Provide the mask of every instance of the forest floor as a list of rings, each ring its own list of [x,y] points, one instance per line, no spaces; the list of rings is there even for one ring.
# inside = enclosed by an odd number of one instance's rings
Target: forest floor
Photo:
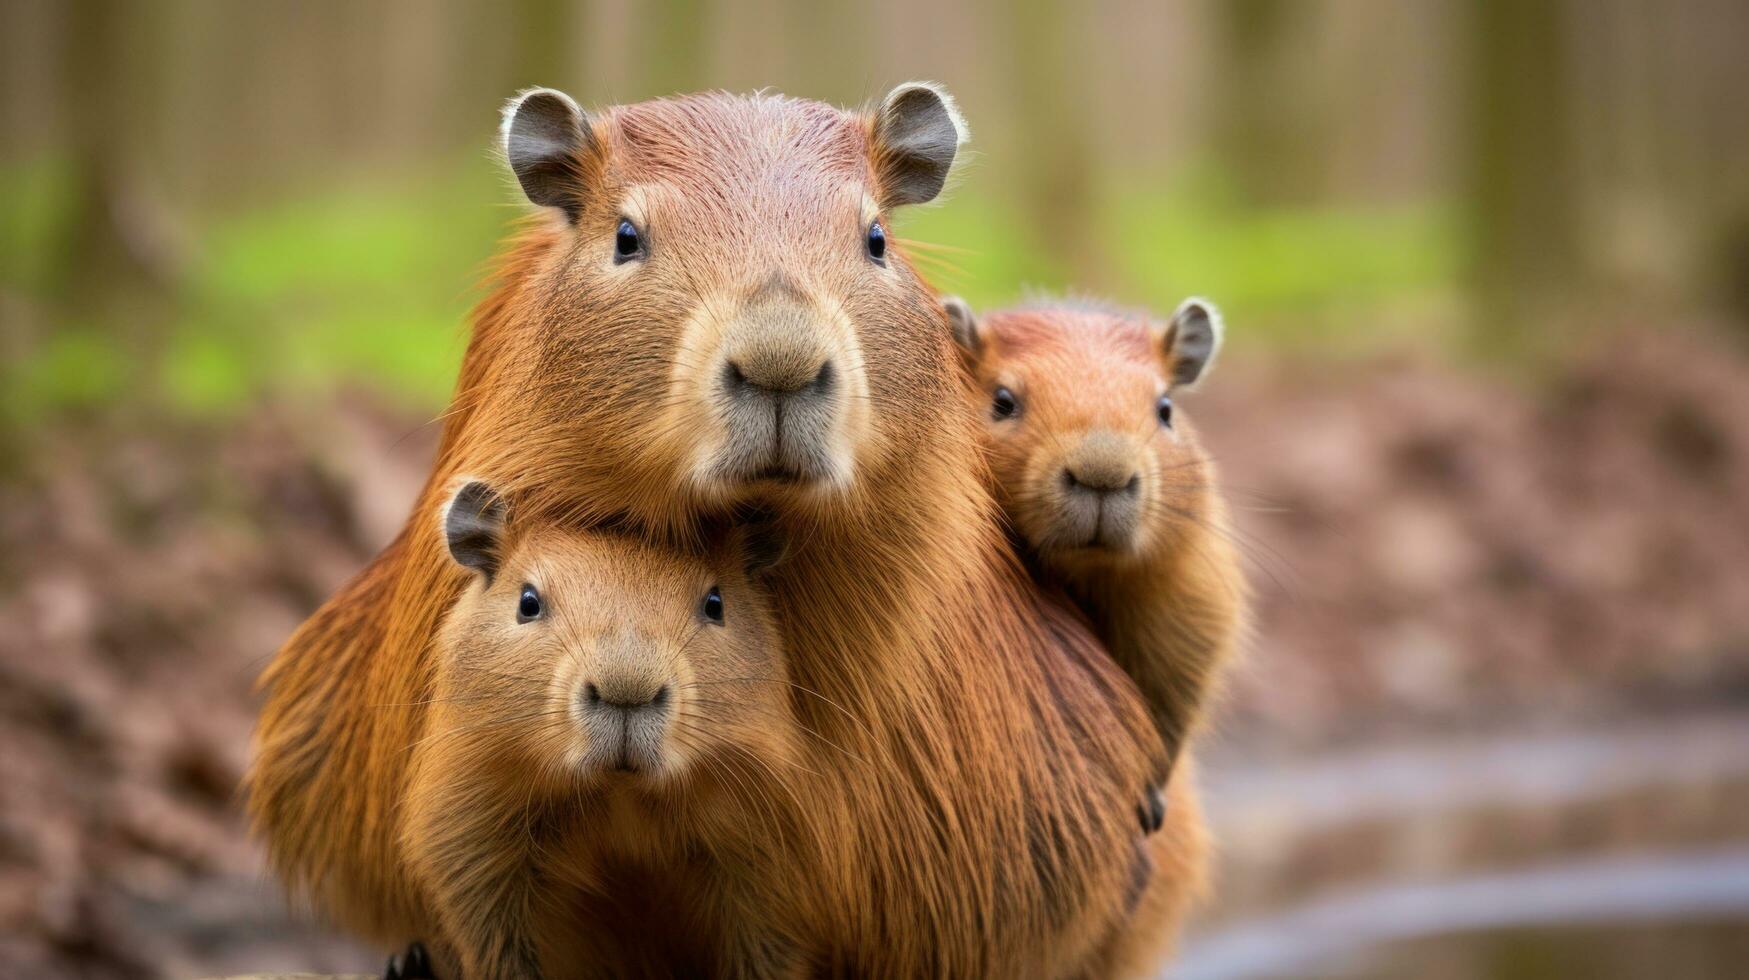
[[[1336,746],[1440,732],[1542,727],[1749,703],[1749,358],[1729,340],[1697,331],[1619,333],[1522,384],[1401,354],[1312,366],[1283,358],[1231,358],[1206,391],[1181,401],[1222,467],[1256,590],[1256,633],[1207,751],[1211,760],[1299,758]],[[377,955],[295,922],[246,834],[236,788],[247,762],[256,675],[294,627],[396,532],[436,446],[436,427],[355,396],[318,407],[262,406],[229,423],[170,423],[149,414],[70,421],[12,438],[0,499],[0,976],[192,976],[274,969],[369,970]]]

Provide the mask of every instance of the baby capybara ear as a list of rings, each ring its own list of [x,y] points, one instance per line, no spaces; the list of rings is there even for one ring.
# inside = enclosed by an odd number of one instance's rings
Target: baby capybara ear
[[[1174,387],[1193,385],[1207,374],[1220,348],[1224,328],[1220,313],[1214,305],[1200,298],[1192,297],[1182,302],[1172,316],[1164,336],[1163,353],[1169,366],[1171,382]]]
[[[977,354],[981,344],[976,318],[968,303],[957,296],[942,297],[941,302],[949,320],[952,334],[957,344],[968,354]]]
[[[882,209],[931,201],[942,191],[959,147],[968,136],[965,125],[948,93],[931,83],[911,82],[896,87],[883,102],[872,121],[871,156],[879,189],[879,202]]]
[[[582,161],[595,145],[589,118],[568,95],[553,89],[535,88],[524,91],[509,103],[504,113],[503,138],[505,157],[528,199],[538,205],[560,208],[573,223],[579,217],[584,199]]]
[[[479,571],[489,585],[499,568],[506,510],[503,502],[488,484],[476,480],[463,483],[450,499],[443,512],[443,529],[451,556],[459,565]]]

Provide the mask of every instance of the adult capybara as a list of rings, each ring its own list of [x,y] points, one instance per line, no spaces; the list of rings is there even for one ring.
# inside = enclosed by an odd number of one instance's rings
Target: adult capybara
[[[779,640],[755,575],[775,551],[755,524],[719,533],[698,556],[622,534],[515,520],[487,485],[467,480],[441,515],[451,558],[476,573],[439,630],[428,729],[412,750],[402,833],[410,869],[428,897],[429,920],[419,929],[444,974],[474,977],[667,975],[720,971],[717,965],[795,959],[782,911],[765,905],[764,866],[787,860],[778,847],[783,773],[800,764]],[[654,902],[661,915],[626,914]]]
[[[999,499],[1040,574],[1067,589],[1092,620],[1111,652],[1141,689],[1171,755],[1175,758],[1202,716],[1221,667],[1234,657],[1244,630],[1247,589],[1213,461],[1203,450],[1193,425],[1175,399],[1206,377],[1220,346],[1223,322],[1213,304],[1194,298],[1184,301],[1165,324],[1143,314],[1087,302],[1042,302],[976,317],[962,301],[951,297],[943,303],[972,371],[969,398],[985,429]]]
[[[473,473],[530,514],[626,527],[686,541],[699,520],[752,500],[776,508],[791,553],[768,578],[774,618],[785,645],[792,715],[807,738],[789,863],[769,869],[768,891],[807,938],[808,971],[878,975],[1055,976],[1087,970],[1118,936],[1157,867],[1200,867],[1194,809],[1144,840],[1132,808],[1161,762],[1160,742],[1137,691],[1076,615],[1042,595],[1015,557],[985,483],[976,425],[961,406],[962,370],[938,302],[887,230],[890,212],[939,193],[964,132],[950,101],[932,86],[902,85],[870,114],[775,96],[695,95],[585,113],[561,93],[528,92],[506,113],[506,155],[526,194],[548,213],[508,250],[494,292],[480,307],[431,480],[403,534],[292,637],[267,672],[250,805],[275,867],[296,889],[355,930],[393,944],[413,937],[428,899],[411,881],[403,836],[411,742],[427,731],[439,622],[466,582],[434,528],[454,479]]]

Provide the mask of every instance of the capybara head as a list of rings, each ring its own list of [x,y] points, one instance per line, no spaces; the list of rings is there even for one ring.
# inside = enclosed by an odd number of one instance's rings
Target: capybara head
[[[1205,520],[1210,478],[1207,460],[1187,420],[1173,398],[1205,376],[1218,350],[1222,329],[1218,310],[1202,299],[1187,299],[1164,325],[1144,316],[1088,304],[1039,305],[995,312],[978,320],[961,300],[943,301],[956,337],[972,369],[972,404],[986,422],[996,489],[1017,531],[1045,561],[1125,560],[1168,544],[1174,522]]]
[[[564,94],[543,88],[523,93],[507,109],[503,133],[507,159],[529,200],[548,209],[550,220],[520,269],[510,352],[491,387],[500,409],[492,420],[508,472],[529,483],[563,482],[565,467],[613,465],[634,514],[687,503],[733,501],[748,493],[838,493],[904,451],[928,423],[953,375],[938,304],[890,234],[892,210],[937,196],[966,132],[949,97],[931,85],[913,83],[896,89],[867,115],[774,95],[699,94],[586,112]]]
[[[546,524],[525,528],[508,519],[507,505],[484,482],[466,481],[455,491],[443,513],[443,530],[452,559],[478,574],[449,613],[440,638],[441,699],[463,723],[457,730],[494,739],[556,783],[569,784],[625,776],[665,785],[729,752],[755,756],[767,765],[784,750],[786,677],[781,646],[756,577],[778,554],[770,524],[748,523],[723,530],[705,553],[697,557],[604,529],[580,530]]]

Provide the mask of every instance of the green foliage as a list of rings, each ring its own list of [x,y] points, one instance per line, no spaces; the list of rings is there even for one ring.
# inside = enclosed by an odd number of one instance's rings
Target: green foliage
[[[72,212],[71,172],[51,159],[44,159],[0,170],[0,288],[39,295],[51,288],[58,247]]]
[[[412,408],[440,407],[449,390],[461,352],[465,319],[485,264],[513,211],[503,205],[507,194],[494,168],[484,160],[427,180],[325,189],[288,202],[204,219],[191,231],[195,247],[169,299],[168,323],[149,331],[148,356],[136,356],[142,322],[163,317],[156,311],[110,311],[105,322],[68,322],[55,300],[55,266],[72,210],[66,173],[47,162],[0,173],[0,218],[8,232],[0,248],[0,285],[43,310],[46,327],[3,372],[5,416],[27,424],[55,411],[94,408],[141,398],[194,415],[227,414],[265,393],[310,394],[351,386],[371,388]]]
[[[1109,183],[1093,216],[1102,253],[1096,258],[1114,299],[1165,312],[1189,295],[1205,295],[1246,326],[1239,338],[1293,344],[1326,339],[1329,335],[1377,329],[1373,313],[1451,289],[1459,273],[1461,259],[1456,228],[1448,209],[1433,205],[1245,209],[1214,175],[1194,174],[1174,181],[1129,176]],[[920,213],[901,223],[902,234],[951,247],[938,254],[955,268],[945,268],[925,255],[924,269],[942,289],[962,294],[976,306],[1004,305],[1029,289],[1056,293],[1081,291],[1067,262],[1030,240],[1014,204],[969,187],[944,205]],[[1268,325],[1261,336],[1252,328]]]
[[[0,375],[0,409],[6,417],[30,423],[54,411],[77,410],[100,407],[118,399],[128,388],[131,376],[128,360],[104,331],[85,324],[68,324],[40,345],[31,356],[16,364],[8,364]]]
[[[121,323],[59,324],[5,371],[7,415],[26,421],[48,411],[94,407],[137,393],[179,412],[204,415],[234,413],[265,393],[319,395],[340,387],[366,387],[420,411],[440,408],[450,388],[465,338],[465,320],[487,260],[519,208],[494,166],[484,160],[435,171],[429,179],[325,187],[288,201],[205,219],[191,230],[195,246],[149,357],[134,357],[118,348]],[[1458,262],[1451,223],[1440,207],[1250,211],[1237,206],[1215,178],[1194,176],[1172,181],[1134,176],[1107,182],[1094,215],[1099,268],[1114,299],[1164,311],[1192,293],[1220,302],[1251,342],[1293,342],[1366,323],[1365,312],[1450,287]],[[997,182],[981,181],[956,191],[947,202],[902,217],[897,229],[934,283],[982,306],[1011,302],[1027,288],[1072,291],[1076,263],[1035,239],[1023,207]],[[66,176],[49,164],[0,172],[0,214],[9,232],[0,252],[0,285],[48,304],[53,254],[71,210]]]
[[[498,205],[505,193],[492,168],[482,163],[444,178],[404,185],[349,188],[216,221],[203,240],[202,257],[192,283],[189,311],[166,352],[160,379],[171,400],[193,410],[232,408],[263,388],[311,392],[352,385],[373,387],[392,398],[423,409],[442,405],[461,354],[464,322],[483,269],[512,212]]]
[[[1454,279],[1458,262],[1452,229],[1440,210],[1426,206],[1353,208],[1325,207],[1245,212],[1225,205],[1219,192],[1185,189],[1158,191],[1135,183],[1108,199],[1106,218],[1126,275],[1143,302],[1164,308],[1191,294],[1204,294],[1234,313],[1266,316],[1372,307],[1407,293],[1443,287]]]

